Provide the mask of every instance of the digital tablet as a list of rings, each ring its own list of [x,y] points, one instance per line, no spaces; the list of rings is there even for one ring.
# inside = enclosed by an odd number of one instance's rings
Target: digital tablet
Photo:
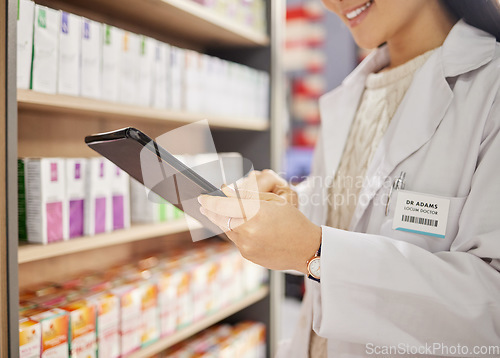
[[[224,193],[176,158],[141,131],[131,127],[114,131],[87,136],[84,140],[88,146],[118,166],[132,177],[175,206],[197,220],[214,235],[220,235],[222,231],[199,211],[200,206],[197,200],[198,196],[204,194],[220,196],[225,196]]]

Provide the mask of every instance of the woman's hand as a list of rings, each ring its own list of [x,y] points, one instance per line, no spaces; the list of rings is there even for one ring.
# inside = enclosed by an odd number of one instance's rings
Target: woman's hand
[[[285,180],[272,170],[267,169],[262,171],[253,171],[246,177],[236,183],[238,188],[242,190],[257,191],[264,193],[273,193],[285,199],[289,203],[298,208],[298,198],[297,194],[288,184]]]
[[[245,258],[267,268],[278,270],[293,269],[307,274],[306,262],[310,259],[319,248],[321,241],[321,228],[311,222],[293,205],[284,198],[275,194],[243,190],[236,191],[226,186],[223,190],[227,197],[222,197],[203,195],[198,198],[201,205],[200,211],[225,232],[231,241],[233,241]]]

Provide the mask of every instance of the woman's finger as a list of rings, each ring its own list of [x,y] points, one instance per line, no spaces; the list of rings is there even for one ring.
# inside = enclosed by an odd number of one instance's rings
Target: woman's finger
[[[256,197],[258,199],[240,199],[236,196],[232,197],[224,197],[204,195],[197,198],[202,207],[217,214],[228,217],[243,218],[249,218],[254,216],[258,211],[260,207],[259,193],[252,194],[248,193],[244,193],[244,195]]]
[[[237,189],[232,188],[234,187],[227,186],[223,186],[222,191],[229,197],[236,198],[245,200],[246,199],[253,200],[276,201],[281,201],[280,197],[273,193],[265,192],[259,192],[247,190]]]
[[[212,212],[201,207],[200,212],[208,218],[212,222],[216,225],[222,230],[226,233],[234,230],[245,222],[245,220],[240,218],[236,218],[232,217],[231,220],[229,217],[225,216]]]

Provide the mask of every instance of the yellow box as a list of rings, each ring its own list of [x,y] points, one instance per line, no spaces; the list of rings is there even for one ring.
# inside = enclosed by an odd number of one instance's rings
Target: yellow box
[[[79,300],[61,307],[64,310],[68,312],[70,320],[69,323],[69,335],[70,341],[69,345],[72,358],[73,357],[96,358],[96,333],[95,324],[96,320],[95,309],[92,304],[85,300]]]
[[[19,321],[19,354],[20,358],[37,358],[40,356],[41,348],[41,326],[39,322],[32,320],[28,318],[21,318]]]

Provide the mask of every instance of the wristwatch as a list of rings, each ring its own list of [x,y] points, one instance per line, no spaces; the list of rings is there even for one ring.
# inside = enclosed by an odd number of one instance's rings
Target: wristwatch
[[[307,261],[308,278],[317,282],[320,282],[320,263],[321,247],[321,243],[320,246],[318,250],[312,258]]]

